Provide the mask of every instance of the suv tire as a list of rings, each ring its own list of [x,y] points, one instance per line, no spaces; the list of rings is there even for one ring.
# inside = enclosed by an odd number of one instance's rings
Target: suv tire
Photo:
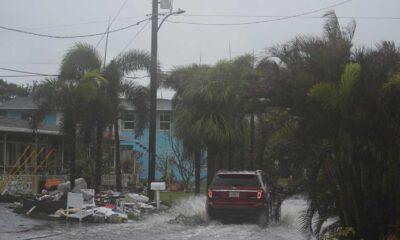
[[[217,218],[215,213],[212,208],[207,207],[206,210],[207,208],[207,217],[208,221],[211,221],[216,219]]]
[[[269,211],[267,207],[265,210],[260,212],[258,216],[257,223],[259,226],[259,227],[263,228],[267,226],[269,222]]]

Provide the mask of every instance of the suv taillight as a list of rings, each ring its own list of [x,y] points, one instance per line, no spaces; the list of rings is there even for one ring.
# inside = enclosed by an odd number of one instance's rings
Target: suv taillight
[[[213,194],[211,190],[208,190],[208,198],[212,199]]]
[[[257,199],[261,199],[263,196],[263,191],[259,190],[257,192]]]

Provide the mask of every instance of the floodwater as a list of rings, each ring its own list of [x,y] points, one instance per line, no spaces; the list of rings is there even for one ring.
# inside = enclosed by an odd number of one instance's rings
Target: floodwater
[[[282,218],[280,223],[272,223],[266,228],[261,228],[254,224],[250,223],[222,223],[217,221],[209,223],[205,222],[205,197],[193,197],[185,200],[178,203],[169,210],[148,216],[143,219],[136,221],[132,221],[122,224],[102,224],[80,223],[61,221],[49,221],[32,219],[23,215],[13,213],[12,209],[8,208],[9,204],[0,203],[0,240],[22,240],[45,239],[64,240],[68,239],[81,240],[87,240],[91,239],[100,240],[127,240],[131,239],[144,240],[160,239],[165,240],[194,239],[214,239],[223,240],[246,239],[291,240],[313,239],[311,237],[304,234],[299,231],[298,218],[306,206],[306,202],[301,198],[293,198],[286,200],[282,203]]]

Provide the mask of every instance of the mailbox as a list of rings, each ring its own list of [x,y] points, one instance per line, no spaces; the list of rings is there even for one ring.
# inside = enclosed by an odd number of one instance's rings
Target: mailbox
[[[166,190],[166,186],[165,182],[151,182],[151,184],[150,189],[153,190],[159,191],[164,190]]]

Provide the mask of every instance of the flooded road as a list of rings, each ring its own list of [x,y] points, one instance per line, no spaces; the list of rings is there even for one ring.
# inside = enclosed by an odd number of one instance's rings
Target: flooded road
[[[151,215],[139,221],[132,221],[122,224],[93,224],[85,223],[81,224],[72,222],[36,220],[22,215],[18,215],[14,213],[8,208],[9,204],[0,203],[0,240],[19,240],[48,239],[63,240],[67,239],[82,240],[94,239],[99,240],[113,239],[117,240],[138,239],[148,240],[155,239],[171,240],[184,239],[216,239],[220,240],[249,239],[290,240],[294,240],[311,239],[299,231],[298,217],[306,206],[306,202],[300,198],[293,198],[284,201],[282,205],[282,221],[279,223],[273,223],[265,229],[263,229],[254,224],[249,223],[237,224],[224,224],[217,222],[205,223],[205,197],[194,197],[180,202],[167,211]]]

